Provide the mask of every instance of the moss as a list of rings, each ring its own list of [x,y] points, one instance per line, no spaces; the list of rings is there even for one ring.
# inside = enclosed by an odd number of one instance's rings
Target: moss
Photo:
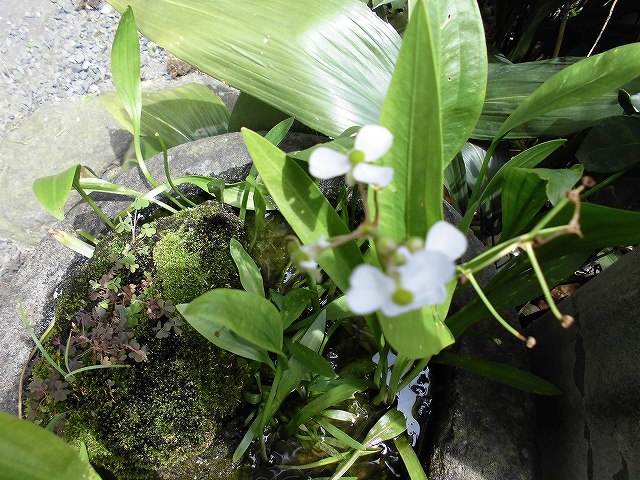
[[[133,331],[140,344],[147,346],[149,362],[131,363],[128,368],[96,370],[78,375],[66,402],[58,402],[47,414],[69,410],[64,431],[65,440],[75,444],[86,443],[91,462],[111,472],[120,480],[140,480],[155,479],[159,469],[169,467],[201,453],[214,443],[220,419],[231,414],[241,404],[243,384],[250,378],[248,362],[214,346],[185,323],[181,336],[172,333],[166,338],[158,339],[153,329],[158,320],[144,314]],[[138,239],[134,247],[139,268],[133,273],[123,268],[117,275],[122,277],[122,285],[142,285],[144,271],[150,272],[153,278],[145,293],[146,297],[159,296],[176,304],[186,302],[213,288],[239,287],[239,277],[229,251],[230,238],[245,240],[238,217],[222,210],[217,203],[210,202],[198,208],[155,221],[156,233],[150,238]],[[67,335],[73,315],[81,308],[89,309],[96,303],[88,301],[89,281],[98,279],[113,268],[112,254],[120,255],[132,234],[109,234],[97,246],[94,256],[66,287],[56,306],[56,326],[50,338]],[[45,379],[51,368],[41,360],[33,371]]]

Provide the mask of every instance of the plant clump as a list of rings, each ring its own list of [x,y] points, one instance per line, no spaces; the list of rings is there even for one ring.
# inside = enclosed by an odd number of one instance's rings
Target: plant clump
[[[84,443],[93,464],[114,474],[117,478],[131,480],[156,478],[158,469],[176,464],[203,451],[214,442],[219,422],[239,406],[249,369],[246,361],[213,345],[183,321],[176,309],[176,304],[190,301],[210,289],[239,286],[238,274],[229,251],[229,242],[233,238],[243,241],[242,226],[236,216],[223,210],[217,202],[207,202],[200,207],[137,226],[138,212],[120,224],[119,231],[108,235],[97,245],[94,256],[68,284],[56,305],[55,325],[44,345],[49,355],[59,368],[42,358],[34,367],[25,405],[28,418],[37,423],[52,426],[72,444]]]

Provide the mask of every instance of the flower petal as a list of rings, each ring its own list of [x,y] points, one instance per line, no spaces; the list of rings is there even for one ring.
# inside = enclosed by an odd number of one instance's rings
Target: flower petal
[[[395,286],[393,280],[388,277],[380,270],[368,264],[361,264],[354,269],[350,278],[350,287],[346,292],[347,303],[351,311],[356,314],[364,314],[371,313],[379,309],[381,306],[390,301]]]
[[[406,305],[401,305],[397,304],[390,300],[381,307],[382,313],[388,317],[394,317],[403,313],[416,309],[421,307],[415,301],[410,304]]]
[[[426,241],[425,249],[431,251],[437,251],[447,256],[450,260],[454,261],[463,255],[467,249],[468,243],[466,236],[452,225],[444,221],[437,221],[431,228],[428,233]]]
[[[391,147],[393,139],[391,132],[387,128],[377,125],[368,125],[361,128],[356,136],[354,149],[361,151],[365,154],[365,162],[374,162],[383,156]]]
[[[385,167],[368,164],[363,162],[356,165],[352,171],[354,179],[359,182],[384,187],[390,183],[393,177],[393,168],[389,167]]]
[[[442,286],[452,279],[455,273],[455,264],[446,256],[440,252],[427,250],[421,250],[414,253],[404,265],[398,268],[401,280],[401,284],[403,288],[410,291],[415,294],[421,294],[425,291],[429,291]]]
[[[417,293],[413,303],[417,303],[420,307],[441,304],[446,300],[447,296],[447,291],[446,286],[443,284],[437,286],[432,289],[425,289]]]
[[[342,175],[348,172],[351,166],[347,156],[344,154],[325,147],[319,147],[312,152],[309,159],[309,173],[313,176],[320,179],[327,179]]]

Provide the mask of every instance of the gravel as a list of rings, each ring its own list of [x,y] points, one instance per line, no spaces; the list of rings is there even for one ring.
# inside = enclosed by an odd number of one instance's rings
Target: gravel
[[[111,75],[110,62],[111,48],[120,14],[103,0],[28,0],[0,0],[0,121],[0,139],[4,137],[26,117],[42,106],[57,104],[61,102],[76,101],[87,94],[93,96],[114,89]],[[141,36],[141,76],[144,81],[171,77],[167,72],[167,52]],[[7,281],[21,264],[27,250],[25,246],[0,238],[0,279]],[[3,162],[8,160],[0,158],[0,171]]]
[[[15,3],[9,0],[0,12],[0,24],[3,28],[0,35],[0,137],[5,137],[7,132],[16,127],[21,120],[41,106],[54,104],[82,95],[96,95],[103,91],[114,90],[110,69],[110,51],[120,14],[104,1],[98,2],[95,8],[76,8],[80,0],[37,0]],[[167,53],[152,42],[141,36],[141,72],[143,81],[170,77],[166,70]],[[7,12],[5,8],[13,6],[15,10]]]

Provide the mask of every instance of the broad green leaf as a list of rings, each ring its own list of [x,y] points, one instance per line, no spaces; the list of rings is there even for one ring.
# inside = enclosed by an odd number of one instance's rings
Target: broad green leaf
[[[341,296],[330,303],[326,306],[327,316],[327,320],[339,320],[345,318],[352,317],[353,313],[349,309],[346,299],[346,296]]]
[[[501,237],[503,240],[511,238],[523,228],[527,226],[548,200],[555,206],[565,195],[582,177],[583,169],[582,165],[576,165],[569,169],[536,169],[514,168],[507,171],[503,188],[502,195],[503,228]],[[541,188],[546,184],[545,189]]]
[[[460,152],[458,153],[445,169],[443,179],[445,187],[449,195],[450,201],[452,205],[459,213],[463,214],[467,209],[469,197],[469,189],[466,178],[467,174],[464,160]]]
[[[542,395],[558,395],[562,393],[559,389],[552,384],[541,378],[528,372],[512,366],[484,359],[455,354],[453,353],[444,352],[437,357],[432,362],[458,367],[527,392]]]
[[[394,169],[394,177],[391,185],[378,193],[380,216],[379,228],[382,235],[400,242],[410,236],[425,237],[428,228],[443,217],[442,205],[443,163],[443,138],[440,91],[441,76],[440,71],[439,4],[431,1],[433,8],[427,8],[423,0],[418,0],[404,36],[402,46],[380,118],[380,124],[387,127],[394,135],[393,145],[381,163]],[[373,206],[373,190],[368,203]]]
[[[235,239],[231,239],[230,244],[230,252],[238,269],[241,283],[244,288],[247,292],[253,293],[264,297],[265,295],[262,276],[259,269],[253,259],[244,249],[241,243]]]
[[[623,85],[637,77],[640,70],[640,43],[619,46],[601,54],[590,57],[566,68],[549,79],[514,110],[496,134],[496,138],[501,138],[514,128],[548,112],[579,103],[604,94]]]
[[[636,164],[640,162],[640,118],[623,116],[605,120],[591,129],[578,150],[576,156],[584,166],[587,171],[594,172],[615,172]]]
[[[640,245],[640,229],[636,228],[640,221],[640,213],[610,208],[592,204],[584,203],[581,207],[580,223],[584,238],[580,238],[575,235],[564,235],[536,249],[536,254],[551,288],[576,272],[594,252],[609,246]],[[484,292],[499,311],[508,309],[525,303],[541,294],[540,286],[532,270],[526,255],[520,255],[500,270],[491,282],[484,288]],[[490,316],[483,304],[476,298],[450,317],[445,322],[455,337],[459,337],[465,329],[481,319]],[[554,220],[550,226],[567,225],[574,212],[570,204]]]
[[[394,317],[387,317],[381,313],[378,316],[385,338],[392,347],[399,353],[408,358],[415,359],[429,358],[454,343],[455,339],[443,321],[446,316],[446,307],[448,302],[443,305],[432,306],[413,311]]]
[[[32,187],[34,193],[43,207],[47,209],[51,214],[59,220],[64,220],[64,206],[69,194],[73,189],[74,182],[80,166],[76,165],[63,172],[52,176],[42,177],[35,180]]]
[[[483,111],[474,131],[472,137],[479,140],[492,140],[509,115],[532,93],[547,80],[560,71],[582,59],[574,57],[516,64],[489,64],[489,78]],[[506,138],[531,138],[564,136],[594,125],[603,119],[620,115],[622,111],[618,101],[618,89],[614,87],[606,93],[588,100],[538,116],[515,128],[508,134]],[[640,92],[640,78],[636,78],[623,87],[634,95]]]
[[[217,337],[216,330],[211,327],[212,322],[231,331],[239,337],[262,349],[282,355],[282,338],[283,334],[282,323],[279,312],[271,302],[260,296],[240,290],[228,289],[215,289],[204,294],[187,304],[181,312],[187,321],[206,338]]]
[[[287,427],[290,432],[294,432],[299,426],[324,410],[343,401],[353,398],[354,394],[369,388],[370,384],[366,381],[354,379],[349,379],[309,402],[294,414]]]
[[[349,233],[348,229],[326,198],[308,175],[295,162],[257,133],[244,129],[242,133],[255,165],[272,198],[287,221],[304,244],[314,243],[322,236],[328,238]],[[354,242],[350,242],[339,248],[326,251],[318,260],[320,265],[343,292],[348,289],[350,272],[357,264],[362,263],[362,255]]]
[[[486,90],[488,73],[486,43],[483,25],[477,1],[473,0],[428,0],[425,6],[434,13],[439,35],[439,54],[440,84],[440,104],[442,112],[443,158],[445,165],[449,163],[470,136],[481,114]],[[422,128],[432,128],[429,123]],[[425,84],[423,88],[428,89]]]
[[[267,351],[259,347],[240,337],[210,316],[209,318],[202,317],[189,319],[185,313],[189,304],[182,304],[177,306],[177,309],[194,328],[203,336],[212,343],[218,347],[239,356],[267,364],[275,371],[275,366]]]
[[[291,352],[292,358],[299,362],[304,368],[323,377],[334,378],[336,375],[331,364],[323,357],[315,351],[304,345],[293,342],[287,342],[287,346]]]
[[[327,433],[328,433],[341,442],[346,446],[355,450],[366,450],[366,447],[332,424],[323,418],[319,418],[319,416],[314,420],[321,426],[325,429]]]
[[[80,453],[54,434],[32,423],[4,412],[0,412],[0,480],[16,480],[20,479],[37,480],[100,480],[100,476],[96,473],[89,463],[81,458]]]
[[[274,0],[261,4],[258,14],[255,3],[232,0],[219,0],[212,2],[197,0],[109,0],[122,13],[128,4],[135,10],[138,27],[145,36],[198,69],[251,95],[327,135],[337,136],[348,127],[376,122],[390,78],[400,43],[398,34],[360,1],[326,0],[321,2],[314,0]]]
[[[226,133],[229,120],[229,112],[220,98],[204,84],[193,83],[155,93],[143,93],[141,97],[142,106],[141,119],[142,151],[145,160],[163,151],[162,144],[155,136],[157,132],[168,149],[181,144],[204,138]],[[102,104],[121,126],[133,134],[134,127],[120,97],[112,92],[99,96]]]
[[[573,188],[583,175],[584,169],[582,165],[575,165],[568,169],[548,169],[540,168],[532,169],[531,172],[537,175],[547,183],[545,191],[548,198],[552,205],[555,205],[564,197],[567,192]]]
[[[400,454],[411,480],[428,480],[423,468],[422,463],[413,448],[409,443],[406,436],[399,436],[393,440]]]
[[[134,138],[140,134],[142,103],[140,75],[140,48],[135,18],[131,7],[126,7],[119,22],[112,47],[111,58],[113,83],[133,126]]]

